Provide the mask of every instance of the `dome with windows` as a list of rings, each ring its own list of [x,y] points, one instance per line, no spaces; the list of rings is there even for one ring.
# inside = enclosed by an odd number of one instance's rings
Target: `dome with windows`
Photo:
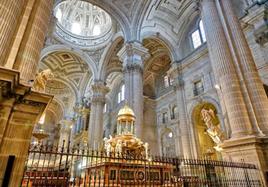
[[[61,3],[60,3],[55,7],[54,14],[57,19],[57,23],[56,32],[60,37],[68,41],[68,42],[77,44],[83,46],[88,46],[88,45],[100,43],[104,41],[109,37],[112,30],[112,20],[108,13],[107,13],[102,9],[90,3],[84,1],[78,0],[67,0]]]

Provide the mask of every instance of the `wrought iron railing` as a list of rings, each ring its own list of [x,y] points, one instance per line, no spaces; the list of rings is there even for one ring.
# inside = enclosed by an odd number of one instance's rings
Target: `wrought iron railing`
[[[71,147],[69,144],[64,147],[57,146],[53,147],[45,145],[35,145],[31,146],[25,168],[22,184],[23,187],[27,186],[90,186],[94,187],[107,186],[184,186],[193,187],[202,186],[206,187],[237,186],[245,186],[249,187],[254,186],[264,186],[260,177],[260,173],[256,166],[251,164],[230,162],[202,159],[194,159],[172,158],[156,156],[137,156],[129,154],[119,154],[115,153],[107,155],[104,151],[95,151],[85,148]]]

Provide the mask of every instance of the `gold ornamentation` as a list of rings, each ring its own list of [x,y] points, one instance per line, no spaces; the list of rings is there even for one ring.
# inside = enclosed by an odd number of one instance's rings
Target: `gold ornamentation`
[[[33,88],[34,90],[39,92],[43,92],[45,91],[45,87],[47,83],[47,81],[52,79],[53,77],[54,79],[54,76],[50,69],[47,69],[37,74],[36,78],[33,84]]]
[[[149,158],[149,144],[147,143],[143,143],[139,138],[135,137],[134,133],[134,129],[135,115],[133,111],[129,106],[125,104],[124,107],[119,110],[117,120],[117,124],[118,128],[117,135],[113,138],[110,134],[109,140],[108,138],[104,138],[104,148],[108,156],[111,153],[138,156],[144,156],[145,158]]]
[[[135,115],[132,109],[126,104],[125,103],[124,107],[119,110],[117,120],[118,121],[125,120],[123,121],[127,120],[131,121],[135,121]]]

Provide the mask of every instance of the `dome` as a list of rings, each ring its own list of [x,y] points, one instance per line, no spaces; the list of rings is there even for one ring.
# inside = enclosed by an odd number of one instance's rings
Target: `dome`
[[[59,25],[69,33],[75,36],[78,36],[91,38],[96,37],[100,37],[104,35],[110,31],[112,27],[112,21],[110,16],[105,11],[98,7],[90,3],[84,1],[76,0],[66,0],[55,7],[54,13],[58,21]]]
[[[124,107],[119,110],[118,115],[118,120],[126,120],[135,121],[135,115],[133,110],[126,104],[125,103]]]

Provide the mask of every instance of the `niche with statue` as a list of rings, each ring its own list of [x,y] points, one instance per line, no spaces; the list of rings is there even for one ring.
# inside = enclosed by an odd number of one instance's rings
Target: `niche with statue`
[[[221,156],[220,153],[222,149],[221,150],[221,145],[223,142],[225,138],[225,134],[222,128],[221,127],[219,119],[217,113],[217,111],[214,105],[210,103],[201,103],[194,108],[192,116],[194,124],[195,131],[198,138],[199,148],[199,150],[201,154],[201,156],[214,158],[218,158]]]

